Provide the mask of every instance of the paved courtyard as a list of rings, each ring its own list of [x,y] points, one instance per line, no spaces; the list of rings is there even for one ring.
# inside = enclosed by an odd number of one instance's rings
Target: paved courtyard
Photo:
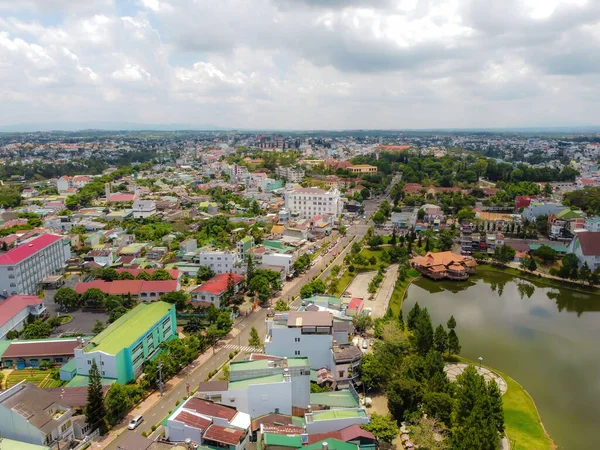
[[[362,272],[357,274],[351,283],[345,291],[351,293],[353,298],[362,298],[366,301],[364,306],[371,306],[368,298],[372,295],[368,293],[368,286],[373,277],[378,273],[375,271],[371,271],[367,272]]]
[[[500,391],[503,396],[507,390],[507,385],[505,380],[500,376],[486,367],[480,367],[479,365],[475,365],[477,372],[485,378],[486,382],[488,382],[493,379],[498,384]],[[465,363],[446,363],[444,370],[446,374],[450,381],[456,381],[458,375],[460,375],[466,368],[469,365]]]

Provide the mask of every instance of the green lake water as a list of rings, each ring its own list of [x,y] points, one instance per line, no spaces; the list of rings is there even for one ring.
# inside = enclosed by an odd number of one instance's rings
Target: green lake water
[[[500,273],[487,272],[464,282],[435,281],[420,279],[410,287],[403,305],[404,318],[416,302],[429,310],[434,328],[440,323],[444,324],[453,313],[457,322],[456,330],[462,345],[462,356],[474,360],[482,356],[484,363],[509,375],[520,383],[533,397],[547,431],[561,449],[572,450],[600,449],[600,296],[572,290],[555,288],[531,282]]]

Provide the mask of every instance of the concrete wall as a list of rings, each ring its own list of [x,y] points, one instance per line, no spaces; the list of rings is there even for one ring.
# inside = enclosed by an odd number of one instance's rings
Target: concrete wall
[[[180,422],[173,420],[169,419],[168,422],[165,433],[167,438],[172,442],[182,442],[189,438],[194,442],[201,442],[201,432],[199,429],[190,427]]]
[[[325,367],[331,370],[332,361],[331,354],[331,350],[333,343],[333,335],[311,334],[301,334],[301,328],[286,328],[272,327],[272,338],[265,342],[265,354],[278,356],[295,357],[301,356],[309,358],[310,367],[313,369],[319,369]]]
[[[365,415],[364,417],[360,416],[349,418],[340,418],[328,420],[320,420],[309,423],[310,419],[306,423],[306,428],[308,435],[313,434],[326,433],[340,430],[347,427],[355,424],[360,425],[370,423],[369,417]]]
[[[28,317],[29,311],[27,307],[24,307],[23,309],[5,323],[5,324],[0,327],[0,339],[6,339],[6,335],[9,331],[14,330],[22,330],[24,327],[24,320]]]
[[[293,257],[294,256],[280,253],[273,253],[269,254],[264,254],[262,260],[262,264],[269,265],[277,266],[281,266],[285,268],[287,274],[291,273],[293,266]]]

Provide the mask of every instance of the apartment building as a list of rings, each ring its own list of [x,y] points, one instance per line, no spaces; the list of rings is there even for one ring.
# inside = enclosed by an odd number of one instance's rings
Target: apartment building
[[[201,250],[194,258],[194,262],[204,266],[210,267],[215,274],[219,274],[233,272],[235,266],[239,264],[238,251]]]
[[[86,345],[75,349],[75,356],[76,374],[81,375],[88,375],[94,359],[103,378],[115,379],[119,383],[124,384],[137,378],[142,372],[144,362],[153,357],[158,350],[161,343],[176,337],[176,325],[175,306],[164,302],[159,301],[154,303],[142,303],[114,322],[107,328],[89,341]]]
[[[248,235],[239,240],[236,244],[236,248],[238,253],[238,261],[245,261],[248,254],[248,251],[252,249],[254,245],[254,240],[252,236]]]
[[[293,183],[297,183],[301,181],[305,176],[305,172],[303,168],[299,167],[276,167],[276,174],[288,182]]]
[[[70,245],[69,240],[60,235],[45,234],[24,242],[19,246],[0,255],[0,294],[6,297],[10,295],[21,294],[36,294],[39,289],[39,284],[46,276],[59,273],[64,267],[65,261],[70,258]]]
[[[325,214],[332,214],[337,219],[341,213],[342,205],[340,193],[337,189],[332,189],[327,191],[317,188],[298,188],[286,191],[285,196],[285,208],[293,213],[297,213],[301,218],[310,219],[316,216],[321,216]]]
[[[290,274],[293,270],[293,265],[294,259],[293,255],[280,253],[265,253],[262,257],[262,264],[272,266],[276,266],[285,268],[286,275]]]

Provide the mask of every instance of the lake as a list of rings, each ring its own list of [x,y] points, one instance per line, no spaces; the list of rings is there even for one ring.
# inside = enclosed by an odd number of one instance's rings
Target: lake
[[[429,310],[434,328],[440,323],[444,324],[453,313],[457,322],[456,330],[462,346],[461,355],[472,360],[482,357],[484,363],[509,375],[521,384],[533,397],[547,431],[561,449],[600,449],[600,296],[567,289],[560,289],[524,280],[500,273],[486,272],[465,282],[433,281],[421,278],[411,286],[403,305],[404,318],[416,302]]]

